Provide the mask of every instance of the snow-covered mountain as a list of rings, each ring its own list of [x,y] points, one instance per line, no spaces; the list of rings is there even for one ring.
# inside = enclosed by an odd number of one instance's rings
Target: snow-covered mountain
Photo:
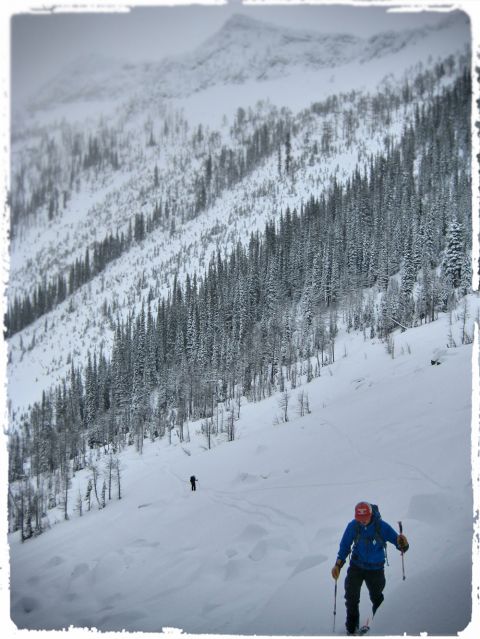
[[[12,409],[19,409],[38,399],[45,384],[61,379],[72,358],[85,362],[86,352],[94,344],[111,348],[111,328],[98,313],[104,302],[121,313],[140,301],[137,291],[151,286],[159,295],[167,293],[175,274],[183,278],[187,272],[203,273],[213,252],[247,242],[251,231],[263,229],[265,221],[315,195],[321,194],[333,177],[342,182],[350,177],[357,163],[368,161],[368,155],[383,151],[386,140],[397,141],[405,124],[413,121],[415,106],[428,100],[454,81],[468,57],[468,26],[463,14],[455,14],[438,27],[378,36],[365,41],[351,36],[326,36],[280,28],[236,15],[217,34],[189,55],[162,63],[130,67],[110,60],[83,59],[51,82],[37,97],[37,108],[23,126],[12,126],[13,194],[21,206],[37,195],[40,202],[26,220],[15,225],[10,250],[9,299],[31,293],[44,281],[68,276],[71,267],[108,234],[126,233],[138,214],[150,215],[159,202],[171,206],[175,223],[155,230],[87,285],[10,340],[9,392]],[[220,189],[197,216],[192,214],[208,156],[220,163],[222,153],[245,154],[248,140],[262,126],[292,128],[291,152],[295,169],[294,180],[278,180],[278,153],[273,151],[229,189]],[[101,147],[105,159],[86,169],[79,165],[93,141]],[[407,105],[402,104],[401,95],[410,81],[416,97]],[[388,115],[375,109],[381,102],[390,104]],[[327,153],[319,152],[327,137],[332,139]],[[429,69],[433,71],[427,87],[424,78]],[[445,70],[435,76],[434,68]]]
[[[127,63],[95,55],[83,57],[70,65],[31,99],[30,108],[34,110],[41,108],[46,109],[57,103],[73,103],[78,101],[125,100],[135,95],[145,103],[155,99],[187,97],[215,86],[244,84],[250,81],[264,82],[281,78],[283,80],[298,73],[311,72],[327,69],[331,70],[353,63],[358,63],[363,76],[372,75],[368,62],[387,59],[395,68],[391,55],[409,51],[416,47],[423,47],[433,57],[458,49],[459,37],[466,28],[468,19],[462,14],[455,14],[433,27],[425,27],[402,32],[384,32],[366,39],[350,34],[333,34],[284,28],[238,14],[231,17],[219,31],[190,53],[158,62]]]
[[[99,630],[159,632],[166,627],[182,628],[185,632],[260,635],[331,635],[333,624],[333,581],[330,574],[344,527],[352,519],[355,502],[366,499],[378,504],[384,519],[396,528],[400,519],[411,546],[404,559],[406,580],[402,581],[401,557],[389,545],[385,600],[374,621],[372,635],[457,635],[471,620],[471,587],[472,489],[470,469],[471,415],[470,372],[473,347],[443,348],[450,332],[460,344],[462,327],[459,308],[451,324],[447,314],[432,324],[394,335],[395,351],[392,358],[381,342],[342,332],[338,337],[339,360],[308,385],[303,374],[291,396],[287,422],[282,421],[281,394],[256,404],[242,403],[234,441],[227,443],[220,437],[209,451],[199,421],[188,424],[189,438],[181,445],[175,437],[145,444],[143,456],[130,449],[121,454],[121,501],[115,487],[105,509],[99,510],[94,498],[91,512],[75,510],[79,493],[84,498],[90,471],[79,471],[73,479],[68,522],[59,508],[48,513],[52,528],[39,537],[21,544],[17,533],[10,536],[12,620],[20,628],[95,627]],[[343,572],[338,586],[336,634],[344,634]],[[311,412],[300,418],[298,396],[307,393]],[[468,299],[471,332],[479,299]],[[369,615],[368,596],[364,588],[361,604],[362,620]],[[109,456],[99,451],[94,461],[101,473]],[[197,493],[191,493],[188,478],[194,473],[199,480]],[[471,624],[464,637],[474,637],[477,626]]]
[[[369,37],[290,30],[236,15],[196,50],[176,58],[140,64],[90,56],[73,63],[34,96],[27,110],[13,116],[10,269],[8,293],[9,506],[12,620],[21,628],[97,627],[101,630],[159,631],[169,625],[191,632],[316,635],[332,633],[333,583],[330,574],[342,532],[358,499],[374,501],[392,526],[402,519],[411,547],[406,559],[407,580],[401,581],[400,558],[391,550],[385,603],[374,622],[376,634],[456,633],[467,626],[471,612],[472,486],[470,472],[471,373],[473,326],[479,315],[478,295],[468,294],[471,203],[470,144],[470,32],[467,18],[457,11],[436,26]],[[121,471],[122,499],[107,499],[108,461]],[[188,477],[194,472],[200,480],[197,494],[189,492]],[[337,630],[343,631],[343,599],[338,597]]]

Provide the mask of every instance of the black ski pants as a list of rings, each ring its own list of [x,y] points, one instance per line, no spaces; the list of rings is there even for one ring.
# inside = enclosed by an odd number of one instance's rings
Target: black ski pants
[[[384,600],[383,592],[386,582],[383,568],[378,570],[365,570],[350,563],[345,580],[345,597],[347,617],[346,620],[346,626],[347,632],[353,633],[359,626],[359,611],[360,593],[363,582],[365,582],[367,586],[372,604],[372,616]]]

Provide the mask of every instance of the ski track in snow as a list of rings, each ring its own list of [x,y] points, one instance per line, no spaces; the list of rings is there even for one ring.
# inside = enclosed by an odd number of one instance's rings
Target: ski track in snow
[[[448,319],[442,315],[438,321],[394,336],[399,346],[409,344],[408,352],[391,359],[378,342],[365,343],[361,335],[342,333],[338,338],[337,351],[349,354],[328,367],[329,373],[302,386],[310,395],[312,414],[273,427],[279,396],[243,406],[236,441],[206,451],[198,424],[192,424],[191,443],[146,442],[142,457],[130,449],[122,452],[124,496],[100,511],[95,506],[80,519],[71,506],[70,521],[63,521],[60,509],[48,512],[51,529],[21,545],[17,534],[10,535],[12,620],[21,628],[95,627],[102,631],[160,632],[163,627],[177,627],[191,633],[332,635],[333,583],[330,574],[341,535],[357,500],[368,499],[379,504],[385,519],[395,526],[402,519],[411,547],[405,558],[407,581],[402,583],[399,555],[390,549],[385,602],[375,619],[371,634],[457,634],[470,620],[472,508],[469,428],[470,346],[451,349],[439,368],[429,366],[430,355],[447,342]],[[87,345],[112,342],[109,329],[87,326],[101,299],[128,298],[136,286],[134,280],[123,281],[125,265],[111,263],[99,281],[91,282],[73,297],[79,310],[70,318],[64,303],[48,319],[54,326],[49,340],[40,333],[45,317],[22,333],[27,346],[38,332],[36,344],[23,362],[17,335],[11,341],[14,362],[9,380],[14,407],[20,408],[38,398],[44,385],[65,372],[67,350],[80,362]],[[234,204],[275,177],[275,159],[261,167],[231,193],[223,194],[201,220],[186,224],[182,240],[155,235],[132,249],[125,263],[132,273],[146,261],[171,272],[179,270],[171,258],[182,249],[191,257],[187,268],[201,270],[218,244],[228,249],[233,240],[224,234],[200,250],[200,242]],[[236,225],[242,229],[260,228],[273,212],[298,203],[306,194],[321,192],[333,174],[342,182],[356,163],[352,151],[341,147],[336,155],[311,170],[306,169],[296,192],[280,187],[272,204],[261,198]],[[107,230],[108,207],[115,208],[111,193],[122,192],[122,215],[130,214],[129,174],[123,174],[92,191],[73,195],[62,226],[75,222],[85,237],[103,238],[103,228],[84,228],[83,211],[93,219],[102,199]],[[242,90],[246,105],[258,98],[258,82],[232,92],[228,105],[218,98],[208,114],[204,107],[222,92],[215,86],[182,103],[192,123],[200,117],[216,128],[223,110],[235,111]],[[308,99],[319,99],[353,86],[349,77],[330,79],[330,71],[295,78],[298,85],[309,83]],[[375,61],[367,82],[352,63],[357,89],[374,90],[394,59],[399,60],[397,80],[415,57],[405,50],[399,57]],[[13,259],[19,290],[31,286],[24,258],[41,238],[35,228]],[[338,588],[336,634],[344,634],[343,571]],[[89,472],[79,471],[70,494],[84,493]],[[437,35],[430,38],[437,54],[452,50],[452,45]],[[295,110],[305,107],[306,96],[291,90],[289,106]],[[274,79],[265,85],[275,100],[285,92],[283,83]],[[381,150],[383,130],[368,141],[369,153]],[[199,489],[193,494],[187,477],[198,472]],[[387,132],[398,138],[402,120],[400,116]],[[361,618],[368,616],[368,596],[362,592]],[[475,295],[469,297],[473,318],[480,301]],[[56,351],[57,340],[65,340],[65,356]],[[44,247],[55,245],[55,238],[45,236]],[[163,255],[154,262],[153,251],[160,246]],[[417,49],[429,55],[426,43],[418,43]],[[72,256],[83,255],[83,247],[76,246]],[[130,121],[131,132],[144,123]],[[294,140],[293,155],[302,151]],[[168,167],[163,154],[158,165]]]
[[[438,488],[443,490],[448,488],[448,486],[443,485],[427,474],[418,466],[393,459],[387,459],[390,464],[408,468],[414,470],[418,477],[405,476],[400,478],[415,481],[424,478]],[[339,426],[327,421],[323,422],[329,426],[347,442],[349,446],[359,457],[363,458],[368,457],[372,462],[376,461],[374,455],[359,449],[351,437],[340,428]],[[385,480],[387,476],[367,480],[366,483]],[[351,482],[356,484],[357,482]]]
[[[12,616],[17,625],[28,628],[94,626],[101,630],[160,631],[165,625],[196,633],[309,635],[332,634],[333,583],[330,574],[341,535],[357,500],[368,499],[379,504],[385,520],[395,527],[401,519],[411,547],[405,558],[407,580],[402,583],[400,555],[389,546],[386,599],[376,618],[372,634],[456,633],[468,623],[471,568],[472,501],[470,475],[469,393],[471,345],[453,349],[439,368],[430,366],[430,353],[448,338],[448,317],[441,316],[438,321],[394,336],[398,345],[409,343],[410,349],[392,360],[380,343],[365,344],[362,335],[339,334],[339,346],[344,339],[348,355],[330,366],[331,375],[323,375],[302,387],[309,393],[312,414],[278,425],[271,424],[278,407],[276,395],[256,404],[242,403],[237,440],[205,450],[199,424],[190,423],[191,441],[169,445],[165,440],[145,444],[143,456],[128,448],[122,455],[124,497],[79,518],[74,512],[67,523],[51,511],[52,529],[21,545],[17,535],[10,535]],[[339,582],[337,606],[337,632],[344,631],[343,573]],[[72,495],[86,487],[87,470],[76,473]],[[361,605],[362,621],[368,614],[368,597],[364,590]],[[198,490],[192,493],[188,479],[192,472],[199,478]],[[473,318],[480,301],[475,294],[468,299]],[[354,391],[360,377],[370,381]]]

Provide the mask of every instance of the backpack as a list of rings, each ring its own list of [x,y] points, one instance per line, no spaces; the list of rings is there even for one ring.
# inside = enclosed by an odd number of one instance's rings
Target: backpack
[[[372,518],[375,524],[375,536],[368,540],[373,543],[374,540],[382,546],[384,550],[385,558],[387,565],[388,565],[387,549],[386,542],[381,534],[381,515],[378,506],[375,504],[370,504],[372,509]],[[361,524],[358,522],[356,522],[356,532],[352,546],[354,550],[360,538],[361,528]]]

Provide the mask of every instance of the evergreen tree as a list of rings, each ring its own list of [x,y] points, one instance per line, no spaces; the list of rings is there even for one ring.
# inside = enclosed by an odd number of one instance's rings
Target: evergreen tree
[[[453,287],[457,288],[460,284],[462,280],[462,269],[464,265],[464,247],[463,230],[460,224],[454,218],[448,226],[446,248],[443,263],[444,272]]]

